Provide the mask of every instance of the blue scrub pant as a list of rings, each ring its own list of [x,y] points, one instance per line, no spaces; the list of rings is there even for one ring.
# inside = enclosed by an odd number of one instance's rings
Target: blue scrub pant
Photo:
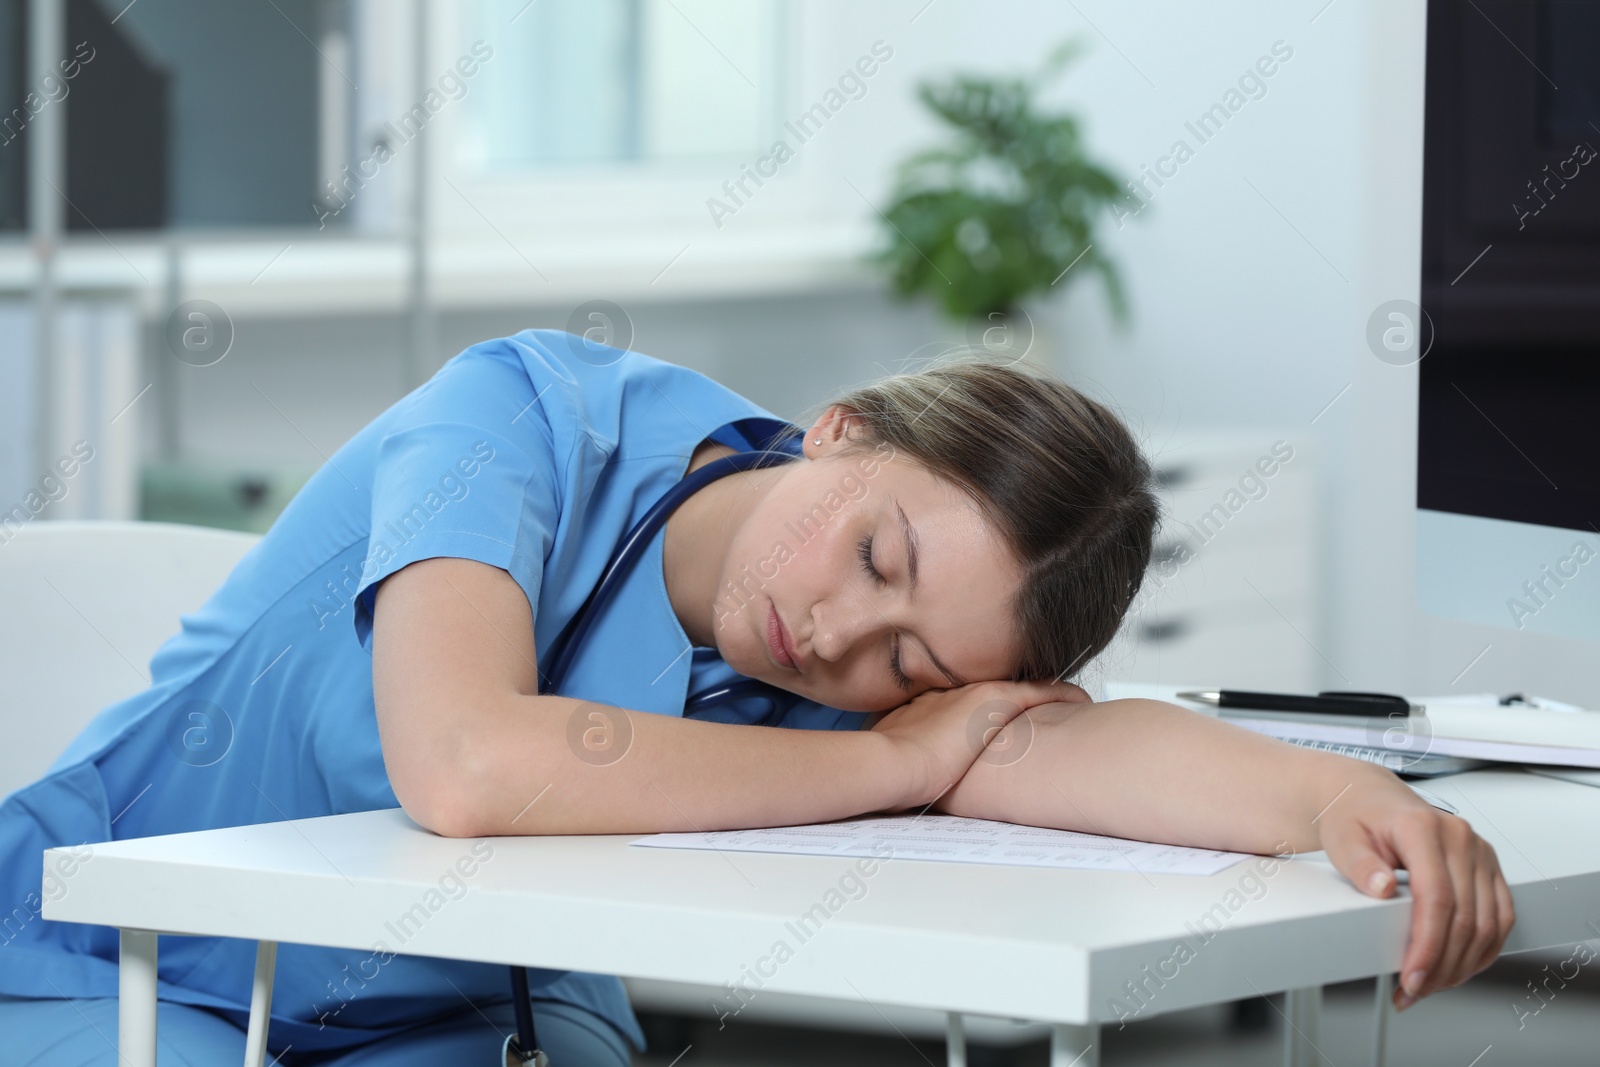
[[[268,1060],[278,1067],[471,1067],[503,1067],[502,1051],[506,1035],[515,1030],[513,1005],[508,1001],[479,1009],[469,1006],[445,1019],[356,1048],[300,1054],[291,1049],[272,1061],[281,1050],[269,1047]],[[63,999],[17,998],[0,993],[0,1067],[116,1067],[117,998]],[[626,1038],[603,1018],[566,1002],[532,999],[537,1036],[553,1067],[628,1067],[632,1055]],[[162,1000],[158,1002],[157,1067],[222,1067],[243,1064],[246,1031],[204,1009]]]

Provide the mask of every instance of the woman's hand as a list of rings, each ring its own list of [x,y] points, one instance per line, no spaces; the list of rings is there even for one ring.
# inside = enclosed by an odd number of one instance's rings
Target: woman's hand
[[[1070,695],[1029,696],[1028,704],[1067,701],[1078,706],[1030,711],[1031,732],[1023,743],[991,759],[973,758],[962,718],[992,698],[1020,699],[1019,690],[1001,687],[961,705],[966,689],[930,693],[885,717],[878,728],[896,728],[937,749],[942,774],[964,776],[938,803],[938,810],[966,816],[1196,847],[1271,854],[1288,844],[1296,853],[1324,849],[1334,866],[1362,892],[1382,899],[1396,895],[1395,868],[1409,871],[1414,914],[1394,1005],[1403,1009],[1421,996],[1459,984],[1493,962],[1515,919],[1511,897],[1492,848],[1462,820],[1432,808],[1389,771],[1350,758],[1304,749],[1168,703],[1138,697],[1094,703],[1073,686]],[[1022,735],[1021,723],[1004,734]]]
[[[926,691],[900,707],[879,716],[870,729],[893,740],[905,766],[909,785],[907,802],[893,812],[928,806],[958,782],[998,731],[1029,707],[1052,702],[1091,703],[1087,692],[1070,683],[1024,683],[991,681],[973,683],[957,688]]]
[[[1495,961],[1514,921],[1514,907],[1494,851],[1463,819],[1432,807],[1387,773],[1372,787],[1365,783],[1331,805],[1320,818],[1321,844],[1333,865],[1362,892],[1384,899],[1396,894],[1395,868],[1407,869],[1413,902],[1412,925],[1392,1002],[1401,1011],[1423,996],[1460,984]]]

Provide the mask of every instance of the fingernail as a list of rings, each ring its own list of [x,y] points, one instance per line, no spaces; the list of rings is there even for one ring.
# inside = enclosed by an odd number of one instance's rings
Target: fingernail
[[[1369,891],[1376,894],[1384,892],[1387,888],[1393,877],[1391,872],[1380,870],[1375,872],[1370,876],[1368,884]]]
[[[1402,984],[1405,990],[1413,999],[1420,996],[1427,974],[1425,970],[1418,969],[1407,974]]]
[[[1395,1011],[1400,1012],[1405,1010],[1416,1003],[1416,998],[1402,991],[1399,995]]]

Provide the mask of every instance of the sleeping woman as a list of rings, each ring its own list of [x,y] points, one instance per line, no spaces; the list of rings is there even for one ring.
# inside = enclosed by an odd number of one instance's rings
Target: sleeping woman
[[[931,811],[1263,855],[1321,850],[1360,893],[1388,898],[1405,868],[1415,902],[1396,1005],[1459,984],[1494,960],[1514,917],[1494,852],[1464,821],[1428,806],[1388,770],[1287,744],[1157,700],[1094,701],[1070,679],[1109,645],[1141,585],[1159,512],[1151,470],[1125,426],[1104,407],[1045,373],[976,361],[891,376],[836,398],[801,430],[697,372],[553,331],[528,331],[471,347],[357,433],[312,478],[215,593],[154,656],[150,689],[104,709],[39,780],[0,804],[0,900],[20,901],[41,893],[39,851],[51,847],[400,806],[421,827],[447,837],[688,831],[810,823],[876,812]],[[370,952],[281,945],[268,1048],[284,1064],[500,1063],[513,1015],[503,967],[403,955],[376,916]],[[114,1064],[116,931],[36,919],[7,931],[0,952],[0,1063]],[[167,937],[160,953],[161,1064],[236,1062],[242,1058],[255,946],[241,940]],[[540,1043],[555,1063],[625,1064],[644,1039],[616,976],[533,969],[531,1000]],[[726,454],[756,450],[785,455],[708,481],[671,513],[572,656],[557,693],[540,684],[554,641],[587,598],[624,533],[677,481]],[[694,697],[748,679],[776,688],[715,704]]]

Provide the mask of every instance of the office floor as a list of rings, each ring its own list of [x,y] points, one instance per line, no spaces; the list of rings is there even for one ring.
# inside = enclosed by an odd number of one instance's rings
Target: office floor
[[[1555,995],[1536,1001],[1525,983],[1549,978],[1542,965],[1560,957],[1541,956],[1537,963],[1504,960],[1463,987],[1428,999],[1399,1016],[1391,1016],[1387,1062],[1396,1067],[1568,1067],[1600,1061],[1600,960],[1593,960],[1563,987],[1557,979],[1548,980]],[[719,1032],[714,1020],[692,1022],[685,1040],[670,1049],[635,1057],[635,1067],[783,1067],[828,1063],[837,1067],[942,1067],[945,1061],[942,1042],[736,1023]],[[1275,1067],[1282,1062],[1282,1017],[1270,1008],[1268,1028],[1252,1032],[1229,1032],[1230,1008],[1218,1008],[1181,1012],[1103,1032],[1103,1067]],[[1349,1067],[1371,1063],[1372,982],[1357,982],[1328,989],[1318,1045],[1330,1064]],[[1049,1058],[1044,1043],[1017,1048],[1014,1058],[996,1061],[975,1048],[969,1056],[970,1067],[1044,1067]]]

